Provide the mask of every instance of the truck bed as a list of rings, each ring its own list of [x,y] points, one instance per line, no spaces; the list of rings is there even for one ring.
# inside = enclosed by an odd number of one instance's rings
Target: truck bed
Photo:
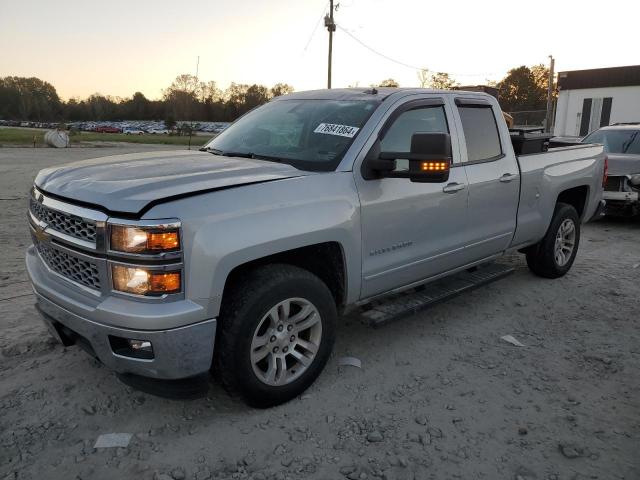
[[[521,177],[521,190],[517,221],[517,226],[512,245],[519,248],[536,242],[543,237],[548,226],[561,190],[574,187],[575,195],[586,194],[590,190],[594,192],[603,189],[601,185],[605,158],[602,145],[592,144],[552,148],[545,152],[517,156]],[[601,195],[585,195],[590,199],[580,214],[583,221],[589,220],[596,213]]]

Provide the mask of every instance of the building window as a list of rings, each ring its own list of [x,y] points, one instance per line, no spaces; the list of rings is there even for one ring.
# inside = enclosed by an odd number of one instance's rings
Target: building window
[[[579,136],[584,136],[593,131],[603,126],[609,125],[612,105],[612,97],[606,97],[602,98],[586,98],[583,100],[583,104],[581,116]]]

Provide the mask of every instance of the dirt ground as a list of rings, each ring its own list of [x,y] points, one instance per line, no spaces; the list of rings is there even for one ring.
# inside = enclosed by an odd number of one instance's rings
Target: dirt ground
[[[120,383],[112,373],[75,347],[66,349],[52,342],[36,312],[23,264],[24,250],[30,242],[25,218],[28,189],[38,169],[70,160],[148,149],[150,147],[98,149],[0,149],[0,219],[0,480],[9,479],[296,479],[502,479],[533,480],[640,479],[640,222],[604,220],[583,227],[582,243],[574,268],[561,280],[544,280],[531,275],[520,255],[509,256],[517,271],[507,278],[441,304],[410,318],[375,330],[349,318],[340,324],[335,352],[318,381],[303,396],[283,406],[266,410],[252,410],[212,383],[206,398],[189,401],[167,400],[140,393]],[[134,434],[127,448],[93,449],[98,435],[113,432]],[[348,355],[362,359],[362,369],[338,366],[338,358]],[[527,346],[518,348],[499,339],[509,333]]]

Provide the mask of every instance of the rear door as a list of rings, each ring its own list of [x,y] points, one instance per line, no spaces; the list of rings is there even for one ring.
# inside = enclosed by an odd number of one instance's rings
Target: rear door
[[[456,118],[461,132],[460,139],[461,155],[468,179],[469,189],[466,231],[469,237],[465,255],[470,263],[503,251],[509,247],[515,231],[520,189],[520,172],[507,129],[497,127],[503,120],[498,105],[485,97],[475,97],[455,96],[454,101],[458,114]]]
[[[465,232],[467,220],[467,180],[464,168],[460,166],[460,153],[456,139],[456,129],[451,108],[442,98],[424,95],[412,96],[410,100],[401,100],[391,109],[379,130],[368,142],[355,165],[354,173],[360,198],[363,251],[362,256],[362,297],[364,298],[421,280],[461,265],[464,260]],[[450,132],[452,140],[453,160],[449,181],[442,183],[415,183],[403,178],[386,178],[365,180],[360,173],[361,162],[377,136],[381,139],[381,150],[388,152],[410,152],[411,135],[418,132]],[[408,170],[408,161],[400,159],[396,161],[397,170]]]

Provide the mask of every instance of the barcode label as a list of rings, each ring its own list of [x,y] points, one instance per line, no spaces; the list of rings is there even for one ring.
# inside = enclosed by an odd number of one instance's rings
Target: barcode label
[[[324,123],[320,123],[314,131],[314,133],[333,135],[351,138],[355,136],[359,129],[358,127],[344,125]]]

